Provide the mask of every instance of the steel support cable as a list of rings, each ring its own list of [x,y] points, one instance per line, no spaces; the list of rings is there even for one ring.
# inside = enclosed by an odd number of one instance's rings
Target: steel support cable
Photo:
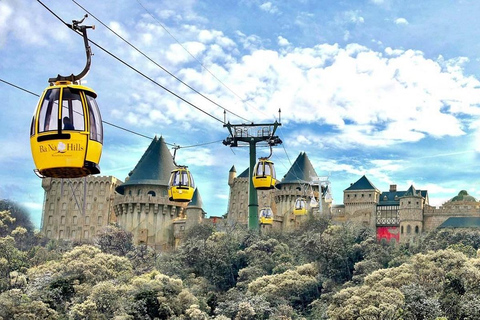
[[[179,40],[175,38],[157,18],[138,0],[137,1],[142,8],[161,26],[179,45],[194,59],[199,63],[202,68],[206,71],[223,86],[234,95],[243,103],[253,108],[259,112],[266,116],[268,116],[268,115],[259,109],[252,105],[248,103],[249,99],[245,99],[241,97],[217,77],[200,61],[186,48],[183,45]],[[276,119],[276,116],[274,116],[274,119]],[[250,122],[252,121],[248,121],[246,122]]]
[[[222,120],[212,115],[198,107],[184,98],[169,89],[165,87],[142,72],[121,59],[109,51],[90,39],[88,41],[109,55],[129,68],[145,78],[179,99],[198,110],[221,123],[224,124]],[[66,26],[70,28],[66,22],[49,8],[39,0],[36,0],[58,19]],[[75,32],[80,35],[80,33],[72,29]]]
[[[154,138],[131,130],[109,122],[102,119],[102,123],[106,124],[124,131],[152,140]],[[24,88],[7,81],[0,78],[0,82],[2,82],[15,88],[23,91],[37,97],[40,97],[40,95],[28,90]],[[215,141],[203,143],[192,145],[181,147],[182,148],[190,148],[202,146],[217,143],[222,141],[224,140],[218,140],[216,141]],[[165,142],[167,145],[176,146],[176,144],[169,143]]]
[[[184,85],[210,102],[233,115],[248,122],[252,122],[251,121],[231,111],[214,101],[197,90],[189,85],[162,66],[148,56],[139,49],[108,26],[98,18],[85,8],[76,1],[74,0],[70,0],[73,2],[96,20],[102,25],[126,43],[140,54],[165,72]]]

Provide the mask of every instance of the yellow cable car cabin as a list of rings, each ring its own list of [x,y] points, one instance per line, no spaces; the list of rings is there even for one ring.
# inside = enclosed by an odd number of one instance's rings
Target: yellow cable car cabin
[[[305,199],[303,198],[297,198],[295,202],[294,209],[294,215],[298,216],[299,215],[306,215],[307,213],[307,204]]]
[[[273,162],[269,160],[261,157],[255,166],[252,179],[253,179],[253,184],[256,189],[260,190],[264,190],[273,189],[276,183],[276,176]]]
[[[172,171],[169,182],[168,195],[170,201],[181,202],[190,202],[192,199],[195,190],[195,186],[194,182],[193,177],[190,173],[187,167],[179,167]]]
[[[42,177],[67,178],[77,178],[100,173],[99,163],[102,151],[103,137],[103,129],[101,116],[95,99],[97,95],[92,89],[81,85],[73,84],[69,81],[59,81],[45,89],[41,97],[31,123],[30,135],[31,149],[35,166],[35,172]]]
[[[269,225],[273,224],[273,213],[271,208],[269,207],[265,207],[260,210],[259,216],[259,220],[260,224],[265,225]]]

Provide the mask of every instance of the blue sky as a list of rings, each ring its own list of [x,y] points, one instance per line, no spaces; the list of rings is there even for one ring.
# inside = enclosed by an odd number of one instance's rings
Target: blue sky
[[[439,206],[463,189],[478,198],[480,118],[480,43],[480,26],[477,17],[480,7],[479,1],[395,1],[381,0],[347,1],[165,1],[127,0],[112,2],[77,0],[80,5],[139,49],[158,64],[219,105],[255,123],[273,122],[280,107],[282,125],[277,132],[284,144],[274,148],[272,159],[281,179],[300,152],[305,150],[319,176],[329,176],[336,205],[343,203],[343,190],[365,174],[383,192],[391,184],[397,184],[400,191],[412,186],[429,191],[431,204]],[[193,148],[181,148],[177,154],[177,162],[189,166],[193,173],[208,215],[222,215],[227,211],[229,170],[234,164],[240,174],[248,165],[248,148],[229,149],[220,142],[229,134],[220,122],[175,97],[92,45],[92,69],[83,83],[97,92],[103,120],[150,137],[161,134],[168,143],[187,146],[216,142]],[[38,94],[46,87],[48,78],[61,74],[77,73],[84,67],[85,60],[82,40],[34,0],[0,0],[0,78]],[[0,82],[2,121],[0,132],[0,198],[12,199],[24,204],[39,225],[43,198],[42,182],[34,175],[29,143],[29,123],[39,98]],[[88,33],[90,39],[215,118],[223,119],[223,110],[188,88],[130,47],[93,17],[84,21],[97,27]],[[123,180],[138,161],[152,140],[105,125],[105,139],[101,163],[102,175],[113,175]],[[86,14],[74,1],[45,1],[46,5],[68,23]],[[228,121],[237,124],[245,121],[227,113]],[[268,156],[268,149],[258,148],[257,156]]]

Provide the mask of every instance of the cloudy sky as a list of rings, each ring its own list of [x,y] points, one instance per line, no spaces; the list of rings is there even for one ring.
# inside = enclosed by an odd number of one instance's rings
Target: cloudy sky
[[[179,149],[176,160],[192,169],[208,215],[226,214],[228,197],[227,173],[234,164],[240,174],[248,165],[248,148],[228,148],[220,142],[229,135],[222,122],[227,108],[227,120],[234,124],[274,122],[281,108],[281,126],[277,131],[284,144],[273,149],[273,158],[279,179],[285,174],[301,151],[306,151],[319,176],[329,176],[336,205],[343,203],[343,190],[365,174],[379,190],[386,191],[390,184],[397,184],[399,190],[405,190],[411,185],[429,192],[431,204],[439,206],[463,189],[479,199],[480,105],[480,23],[478,17],[480,2],[473,0],[434,1],[399,0],[319,1],[315,0],[163,1],[134,0],[108,1],[78,0],[44,0],[45,5],[66,22],[79,19],[88,11],[91,15],[84,23],[97,25],[88,37],[102,48],[93,45],[92,69],[83,83],[97,92],[103,120],[148,137],[163,136],[167,143],[195,147]],[[40,95],[49,78],[61,74],[79,73],[85,63],[82,39],[66,27],[36,0],[0,0],[0,79]],[[38,226],[44,196],[40,179],[34,175],[29,143],[29,123],[38,99],[34,95],[0,82],[2,124],[0,128],[0,198],[16,200],[29,208]],[[112,175],[124,181],[152,140],[105,124],[105,139],[101,163],[102,175]],[[258,147],[257,156],[268,156],[268,149]],[[134,71],[114,57],[132,66],[144,75]],[[174,96],[159,85],[181,97]]]

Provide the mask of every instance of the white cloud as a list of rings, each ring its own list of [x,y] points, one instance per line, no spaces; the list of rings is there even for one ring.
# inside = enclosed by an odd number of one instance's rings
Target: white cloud
[[[278,36],[278,45],[283,47],[291,45],[290,44],[290,42],[285,38],[281,36]]]
[[[8,0],[0,2],[0,48],[5,42],[8,34],[13,34],[15,38],[21,41],[21,43],[28,45],[44,47],[49,45],[52,42],[46,40],[52,38],[56,41],[66,42],[72,31],[62,27],[56,27],[55,32],[52,32],[50,23],[56,26],[61,26],[59,21],[41,7],[42,6],[32,5],[31,1],[22,0]]]
[[[395,24],[400,25],[407,25],[409,24],[407,20],[404,18],[399,18],[395,19]]]
[[[261,10],[262,10],[271,14],[275,14],[279,12],[278,7],[277,7],[271,2],[265,2],[259,6]]]

